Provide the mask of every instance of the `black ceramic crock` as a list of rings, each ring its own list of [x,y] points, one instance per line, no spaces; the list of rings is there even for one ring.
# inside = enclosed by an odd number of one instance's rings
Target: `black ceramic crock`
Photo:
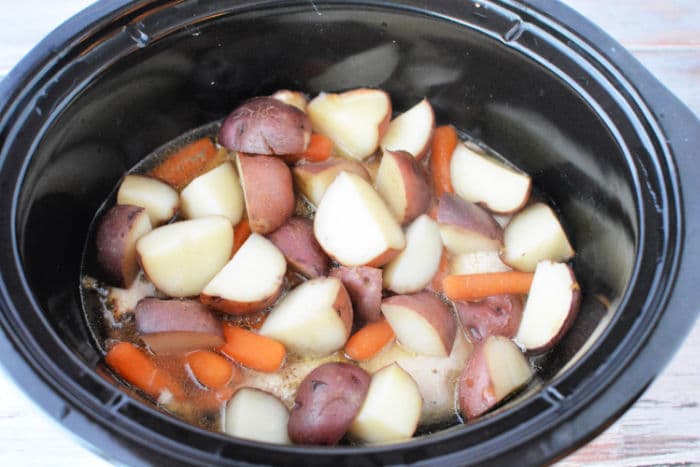
[[[355,465],[417,463],[454,466],[488,461],[508,465],[536,464],[561,457],[595,436],[632,404],[678,348],[696,318],[699,225],[696,152],[700,142],[700,122],[616,42],[568,8],[552,0],[378,1],[115,0],[100,2],[67,22],[36,47],[0,84],[0,359],[19,386],[50,414],[109,458],[131,464],[228,464]],[[90,220],[125,170],[158,146],[192,128],[223,117],[240,99],[286,87],[312,93],[372,85],[390,91],[398,111],[427,96],[433,104],[439,123],[451,123],[494,148],[532,174],[536,187],[552,199],[577,249],[575,268],[584,292],[582,309],[571,333],[539,363],[538,379],[514,400],[480,420],[416,438],[410,442],[383,446],[322,448],[275,446],[240,440],[195,428],[160,412],[116,386],[87,327],[78,292],[80,258]]]

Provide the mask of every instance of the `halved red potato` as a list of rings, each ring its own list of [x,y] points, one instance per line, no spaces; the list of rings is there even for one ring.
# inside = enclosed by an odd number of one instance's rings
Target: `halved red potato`
[[[449,252],[456,255],[478,251],[498,251],[502,246],[503,233],[501,227],[487,211],[475,204],[465,201],[451,193],[444,193],[439,200],[437,218],[443,243]]]
[[[220,322],[208,308],[197,301],[189,300],[163,300],[155,298],[144,298],[137,303],[135,310],[135,320],[137,330],[141,338],[155,354],[174,354],[188,352],[199,349],[215,349],[224,344],[223,328]]]
[[[411,223],[405,232],[406,240],[406,248],[384,267],[383,278],[384,287],[394,292],[402,294],[418,292],[428,285],[439,269],[443,245],[438,224],[424,213]]]
[[[523,313],[519,329],[515,338],[529,353],[538,353],[546,351],[556,344],[571,326],[578,312],[581,292],[573,272],[567,264],[544,260],[537,265],[532,284]]]
[[[283,89],[284,90],[279,90],[270,96],[271,97],[280,101],[286,104],[294,106],[300,110],[305,112],[307,104],[307,100],[306,96],[302,93],[298,91],[294,91]]]
[[[427,210],[431,197],[431,190],[424,171],[417,160],[409,153],[405,151],[394,151],[384,150],[377,175],[375,181],[375,185],[378,192],[386,202],[391,212],[400,224],[408,223]]]
[[[192,180],[180,193],[180,197],[183,215],[188,219],[218,215],[228,218],[234,226],[241,220],[244,206],[243,193],[238,176],[230,161],[224,163]]]
[[[454,256],[450,262],[450,274],[457,275],[490,273],[499,272],[504,272],[512,269],[506,265],[501,261],[500,252],[493,250],[490,251],[477,251],[470,253],[465,253]]]
[[[422,292],[411,295],[398,295],[387,298],[381,303],[382,312],[391,326],[400,344],[418,354],[447,357],[452,349],[457,330],[456,322],[452,311],[434,294],[430,292]]]
[[[306,376],[297,388],[294,405],[289,419],[288,430],[290,438],[295,444],[334,445],[342,438],[358,413],[367,394],[371,377],[366,371],[350,363],[330,362],[319,366]]]
[[[273,304],[277,299],[281,292],[287,265],[283,254],[272,242],[259,234],[252,233],[228,263],[206,284],[200,295],[201,302],[223,312],[237,315],[255,312]]]
[[[463,144],[458,144],[452,155],[450,166],[450,178],[455,191],[463,200],[482,204],[490,210],[497,213],[512,213],[522,208],[528,200],[531,189],[531,180],[528,174],[515,169],[496,159],[485,154],[478,153],[468,148]]]
[[[282,401],[270,393],[257,389],[246,387],[239,389],[228,403],[225,413],[225,431],[228,435],[257,441],[281,444],[291,444],[287,429],[289,418],[289,411]]]
[[[116,205],[109,209],[101,219],[96,232],[96,260],[105,278],[109,283],[127,289],[134,280],[139,270],[136,247],[137,241],[152,230],[147,211],[141,207],[129,205]]]
[[[290,170],[284,162],[278,158],[267,156],[249,156],[238,152],[236,159],[238,171],[242,185],[246,209],[251,230],[261,234],[267,234],[279,228],[294,213],[295,205],[295,198]]]
[[[223,122],[218,137],[219,143],[230,150],[254,154],[277,155],[297,154],[303,152],[308,146],[311,135],[311,122],[305,112],[294,106],[285,103],[272,97],[256,97],[244,103],[233,111]]]
[[[392,107],[388,93],[377,89],[359,88],[339,94],[322,93],[310,101],[307,107],[307,112],[311,120],[314,130],[331,138],[338,154],[353,159],[361,160],[369,156],[378,148],[380,140],[386,131],[391,117]]]
[[[353,312],[355,321],[362,324],[379,320],[381,316],[382,286],[382,269],[364,266],[348,267],[341,265],[330,270],[330,276],[339,278],[349,294],[353,307]]]
[[[272,310],[259,330],[259,334],[279,341],[289,350],[303,356],[325,356],[343,347],[351,331],[353,316],[352,306],[347,292],[338,278],[316,278],[302,283],[286,295]]]
[[[310,219],[299,217],[292,217],[281,227],[268,235],[269,240],[276,245],[283,254],[293,269],[306,277],[311,278],[328,275],[329,259],[316,240],[313,230],[313,223]]]
[[[374,443],[395,442],[410,439],[416,430],[420,416],[423,402],[418,386],[411,376],[397,364],[394,363],[376,372],[371,378],[366,398],[349,430],[353,437],[368,443]]]
[[[543,260],[560,261],[566,261],[574,255],[574,251],[554,211],[544,203],[535,203],[515,215],[503,231],[504,240],[503,261],[516,269],[529,272],[534,271],[538,263]]]
[[[512,338],[517,332],[521,322],[524,303],[523,295],[506,294],[502,295],[491,296],[476,302],[454,301],[458,316],[464,329],[473,340],[481,340],[489,336],[496,335]]]
[[[475,418],[483,414],[499,403],[509,395],[526,384],[532,377],[532,369],[520,349],[508,338],[500,336],[490,336],[477,345],[460,377],[458,385],[458,403],[463,416],[467,419]]]
[[[317,209],[314,222],[314,233],[319,243],[326,253],[340,263],[347,266],[381,266],[397,255],[405,246],[405,238],[403,232],[382,199],[366,180],[357,175],[342,171],[328,188]]]
[[[170,220],[176,214],[179,204],[179,200],[178,193],[169,185],[157,179],[140,175],[127,175],[123,179],[117,194],[117,204],[124,205],[130,205],[143,207],[147,211],[152,226],[157,226]]]
[[[233,245],[233,227],[227,218],[216,216],[178,222],[156,228],[151,232],[139,239],[136,245],[139,261],[147,277],[159,290],[172,297],[186,297],[198,295],[204,287],[223,267],[230,258]]]
[[[380,143],[381,147],[386,150],[399,151],[397,150],[407,151],[418,160],[422,159],[428,151],[435,126],[434,110],[428,100],[424,98],[417,104],[391,121],[385,134]]]
[[[341,158],[334,158],[322,162],[301,164],[296,166],[292,169],[295,181],[297,186],[306,199],[315,206],[318,206],[327,188],[335,179],[340,172],[345,171],[353,173],[358,175],[369,182],[370,178],[365,168],[358,162]]]

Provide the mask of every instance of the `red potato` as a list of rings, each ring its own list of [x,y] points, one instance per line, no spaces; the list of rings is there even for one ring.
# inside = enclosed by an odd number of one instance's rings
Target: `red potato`
[[[328,355],[342,348],[349,337],[353,319],[353,312],[351,302],[347,292],[338,278],[315,278],[302,283],[287,294],[272,310],[259,330],[259,334],[279,341],[289,350],[303,356],[311,356],[318,357]]]
[[[234,226],[239,223],[242,217],[244,205],[243,195],[238,175],[230,162],[225,162],[217,167],[195,178],[181,191],[180,196],[183,215],[188,219],[218,215],[228,218]]]
[[[500,336],[491,336],[482,341],[477,345],[459,379],[458,386],[458,404],[465,419],[473,419],[483,414],[495,406],[512,393],[526,384],[532,377],[532,369],[521,351],[510,339]]]
[[[292,217],[281,227],[268,235],[269,240],[278,247],[294,270],[309,278],[313,278],[328,275],[329,259],[318,243],[313,232],[313,222],[309,219],[298,217]]]
[[[307,147],[311,136],[311,122],[306,114],[298,108],[271,97],[257,97],[246,102],[234,110],[223,122],[218,137],[219,142],[225,147],[233,151],[267,155],[281,155],[302,153]]]
[[[246,387],[239,389],[228,403],[225,414],[225,432],[232,436],[264,442],[282,444],[291,444],[287,431],[287,427],[289,419],[289,411],[282,401],[273,395],[262,390]]]
[[[233,244],[233,228],[228,218],[213,216],[178,222],[159,227],[138,240],[136,247],[140,263],[147,277],[159,290],[172,297],[188,297],[198,295],[207,284],[223,267],[230,258]]]
[[[574,255],[574,251],[554,211],[544,203],[536,203],[515,214],[504,230],[504,248],[502,256],[504,261],[515,269],[530,272],[534,271],[538,263],[543,260],[566,261]]]
[[[466,253],[455,256],[451,259],[449,267],[449,273],[454,275],[480,274],[511,271],[511,269],[501,261],[500,252],[492,250],[493,251],[478,251],[470,253]]]
[[[306,199],[314,205],[318,206],[329,185],[333,182],[339,173],[343,171],[354,173],[358,175],[367,181],[371,181],[369,175],[364,167],[358,162],[341,158],[334,158],[326,161],[315,163],[309,163],[298,165],[293,168],[294,179],[297,186]]]
[[[138,175],[127,175],[123,179],[117,194],[117,204],[123,204],[143,207],[148,213],[152,226],[159,225],[168,221],[177,213],[179,202],[178,192],[167,184],[154,178]]]
[[[245,205],[251,230],[264,235],[274,231],[285,223],[287,219],[293,215],[295,207],[295,198],[290,170],[284,162],[277,158],[266,156],[249,156],[238,152],[236,160],[244,195]]]
[[[511,338],[517,333],[522,317],[524,302],[522,295],[504,294],[488,297],[477,302],[467,302],[455,301],[457,314],[465,330],[473,339],[478,341],[493,335],[498,335]]]
[[[390,122],[392,106],[389,96],[386,92],[377,89],[359,88],[339,94],[325,93],[320,94],[309,102],[307,109],[314,130],[331,138],[338,154],[353,159],[362,160],[374,153]]]
[[[138,240],[152,229],[147,211],[141,207],[129,205],[116,205],[108,210],[102,218],[96,232],[96,256],[97,262],[106,280],[110,283],[122,288],[128,288],[137,276],[139,269],[136,246]]]
[[[233,257],[211,280],[203,289],[200,295],[201,302],[223,312],[235,315],[241,315],[261,310],[273,304],[281,294],[287,264],[282,252],[269,240],[258,234],[252,233]]]
[[[577,315],[581,297],[581,293],[579,285],[570,266],[564,263],[558,263],[546,260],[538,263],[523,313],[522,319],[515,338],[530,354],[540,353],[550,349],[560,340],[572,325]]]
[[[377,321],[381,318],[382,284],[382,269],[364,266],[352,267],[341,266],[331,269],[330,276],[339,278],[347,290],[353,305],[354,314],[355,320],[359,323],[365,323]]]
[[[384,150],[377,175],[375,181],[375,185],[378,192],[386,202],[393,215],[400,224],[406,224],[427,210],[431,199],[431,190],[425,173],[417,160],[409,153],[405,151],[392,151]]]
[[[507,165],[485,154],[478,153],[468,148],[463,144],[458,144],[453,153],[450,164],[450,176],[452,185],[456,193],[463,199],[470,202],[482,204],[491,211],[498,213],[512,213],[522,208],[526,203],[529,197],[531,189],[531,180],[528,175]]]
[[[435,121],[434,112],[428,100],[424,98],[417,104],[391,121],[386,133],[379,144],[383,149],[396,151],[400,150],[408,152],[418,160],[422,159],[429,149],[435,127]]]
[[[485,251],[500,250],[503,242],[503,232],[501,227],[487,211],[475,204],[463,200],[451,193],[446,193],[441,196],[438,206],[437,220],[440,227],[443,243],[449,252],[456,255],[478,251]]]
[[[319,243],[326,253],[340,263],[347,266],[359,266],[363,265],[377,267],[389,262],[404,248],[406,243],[403,231],[377,192],[360,176],[342,171],[328,188],[317,209],[314,222],[314,232]]]
[[[422,292],[411,295],[398,295],[385,299],[382,303],[382,312],[393,329],[397,339],[403,346],[419,354],[445,357],[449,355],[452,350],[457,330],[456,324],[452,311],[437,296],[430,292]]]
[[[370,376],[366,371],[352,364],[331,362],[319,366],[306,376],[297,389],[294,406],[290,415],[288,427],[289,438],[296,444],[335,445],[341,439],[355,418],[368,392]]]
[[[200,349],[215,349],[224,344],[224,337],[221,323],[207,307],[198,302],[191,300],[164,300],[153,298],[146,298],[139,301],[135,310],[135,316],[136,326],[141,338],[155,354],[170,354],[183,353]]]
[[[269,96],[280,101],[286,104],[291,105],[295,107],[304,112],[306,111],[306,107],[308,103],[306,96],[302,92],[287,90],[280,90]]]

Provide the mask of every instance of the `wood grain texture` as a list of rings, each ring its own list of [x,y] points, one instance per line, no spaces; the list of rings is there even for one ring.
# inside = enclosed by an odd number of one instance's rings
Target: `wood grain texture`
[[[697,362],[700,351],[700,321],[669,366],[625,415],[597,438],[557,464],[563,466],[597,465],[601,466],[686,465],[700,464],[700,367]],[[700,0],[563,0],[596,23],[625,46],[696,113],[700,116]],[[106,466],[110,464],[87,449],[72,435],[42,412],[0,371],[0,464],[10,466]],[[92,0],[3,0],[0,12],[0,77],[4,74],[48,32],[69,16],[90,4]]]

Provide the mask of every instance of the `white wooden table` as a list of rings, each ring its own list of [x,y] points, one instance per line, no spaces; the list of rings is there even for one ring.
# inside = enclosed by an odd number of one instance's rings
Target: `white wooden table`
[[[700,464],[700,366],[697,361],[700,350],[700,322],[698,322],[674,360],[637,403],[616,423],[596,439],[562,461],[560,465],[681,465]],[[601,26],[630,50],[664,83],[700,116],[700,0],[565,0],[572,6]],[[0,466],[106,466],[110,464],[94,454],[29,401],[0,370]],[[0,0],[0,76],[2,76],[47,33],[67,18],[90,4],[92,0]]]

